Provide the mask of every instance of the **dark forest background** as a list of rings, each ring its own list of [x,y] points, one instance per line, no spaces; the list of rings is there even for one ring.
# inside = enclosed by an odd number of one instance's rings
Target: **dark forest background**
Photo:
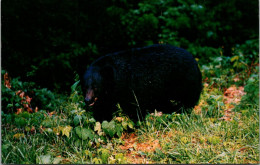
[[[2,69],[8,71],[11,77],[19,77],[24,81],[33,81],[40,86],[61,92],[70,90],[70,87],[74,80],[76,74],[82,75],[91,62],[101,56],[109,53],[135,47],[140,47],[158,43],[167,43],[184,48],[191,52],[195,57],[199,59],[199,63],[207,63],[210,57],[219,56],[220,53],[225,56],[232,56],[232,50],[239,45],[253,41],[258,42],[258,0],[249,1],[241,0],[220,0],[216,1],[208,0],[91,0],[28,0],[24,1],[20,0],[3,0],[1,5],[2,25]]]

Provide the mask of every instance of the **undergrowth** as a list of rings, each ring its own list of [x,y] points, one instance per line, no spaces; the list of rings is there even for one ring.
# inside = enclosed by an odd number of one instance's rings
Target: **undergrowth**
[[[56,94],[47,89],[43,89],[30,82],[22,82],[17,78],[11,79],[2,69],[2,109],[1,113],[2,125],[1,133],[2,137],[2,163],[7,164],[45,164],[69,164],[108,163],[112,164],[139,163],[169,163],[173,164],[202,163],[259,163],[259,90],[258,61],[253,61],[250,56],[240,53],[245,49],[242,45],[239,50],[234,51],[234,56],[228,57],[223,56],[212,58],[207,65],[200,65],[202,71],[204,88],[199,103],[190,114],[182,113],[164,114],[155,110],[152,114],[147,115],[144,120],[136,123],[123,114],[119,104],[117,117],[110,121],[96,122],[91,111],[86,108],[79,84],[78,76],[75,77],[75,82],[71,87],[71,93],[69,97]]]

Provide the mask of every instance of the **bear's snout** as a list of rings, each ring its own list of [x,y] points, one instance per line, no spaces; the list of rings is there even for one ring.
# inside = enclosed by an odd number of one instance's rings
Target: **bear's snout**
[[[86,103],[90,102],[92,100],[86,97],[85,100]]]
[[[85,103],[89,106],[93,106],[97,100],[97,97],[94,98],[94,91],[91,89],[90,88],[87,92],[85,99]]]
[[[85,97],[85,101],[88,102],[92,100],[94,96],[94,91],[92,89],[88,89]]]

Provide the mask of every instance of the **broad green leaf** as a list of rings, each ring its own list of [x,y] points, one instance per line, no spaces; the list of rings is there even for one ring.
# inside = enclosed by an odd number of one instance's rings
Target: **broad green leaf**
[[[80,115],[76,115],[76,117],[75,115],[73,121],[75,126],[79,125],[81,120],[82,120],[82,117]]]
[[[103,129],[105,133],[111,137],[113,137],[116,132],[116,125],[115,121],[112,121],[108,123],[107,121],[103,121],[102,125],[102,129]]]
[[[76,133],[81,139],[85,140],[89,138],[89,139],[93,140],[94,136],[90,129],[83,128],[79,127],[74,128],[76,129]]]
[[[89,120],[90,123],[95,123],[97,121],[93,118],[92,118],[90,119]]]
[[[69,139],[69,135],[72,128],[71,126],[66,126],[64,127],[63,127],[62,131],[62,135],[66,135]]]
[[[121,135],[123,131],[123,127],[121,125],[117,124],[116,125],[116,135],[117,133],[118,137],[121,137]]]
[[[51,156],[52,155],[47,154],[49,155],[41,155],[38,159],[38,164],[51,164],[52,163]]]
[[[102,127],[106,127],[109,123],[107,121],[103,121],[102,123]]]

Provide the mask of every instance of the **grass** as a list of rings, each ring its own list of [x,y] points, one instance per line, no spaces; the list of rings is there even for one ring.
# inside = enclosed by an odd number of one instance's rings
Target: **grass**
[[[82,97],[77,91],[77,81],[72,87],[72,93],[69,98],[59,104],[55,111],[48,113],[44,110],[40,110],[35,113],[6,114],[2,112],[2,127],[1,131],[2,137],[2,163],[5,164],[53,164],[89,164],[108,163],[112,164],[141,163],[158,163],[185,164],[194,163],[199,164],[203,163],[222,164],[226,163],[239,164],[255,164],[259,163],[259,102],[255,99],[259,94],[259,92],[249,92],[259,90],[258,69],[256,69],[251,77],[244,79],[239,82],[235,82],[239,88],[232,84],[234,78],[239,79],[237,75],[229,76],[229,82],[225,81],[228,76],[213,77],[204,83],[204,87],[199,104],[193,110],[190,114],[183,113],[181,114],[163,114],[156,111],[152,114],[146,116],[145,120],[134,125],[130,120],[123,116],[114,119],[110,122],[97,123],[88,112],[83,108]],[[239,74],[240,77],[245,77],[246,73]],[[20,102],[19,96],[16,101]],[[41,95],[44,97],[44,90]],[[212,74],[211,70],[208,74]]]
[[[234,113],[231,121],[219,120],[223,113],[222,109],[216,109],[220,112],[212,116],[207,113],[193,111],[190,115],[184,114],[164,114],[160,116],[149,115],[134,132],[136,138],[132,142],[124,143],[125,138],[112,138],[106,143],[93,146],[90,141],[79,141],[79,145],[73,138],[67,138],[63,136],[41,132],[34,133],[30,132],[26,132],[22,129],[18,129],[11,125],[2,125],[2,163],[21,163],[25,164],[42,163],[97,163],[102,163],[102,152],[98,151],[102,148],[106,149],[109,156],[107,158],[106,163],[169,163],[173,164],[180,163],[184,164],[193,163],[259,163],[259,113],[258,106],[249,106],[238,112]],[[14,138],[16,132],[24,133],[24,137]],[[133,144],[133,148],[120,149],[128,144]],[[204,92],[201,102],[206,97]],[[206,104],[203,108],[210,108]],[[155,148],[151,148],[154,144]]]
[[[162,128],[155,128],[156,123],[152,124],[142,131],[140,136],[151,137],[155,139],[159,139],[161,149],[157,150],[153,153],[147,153],[152,163],[169,163],[173,164],[180,163],[184,164],[197,163],[255,163],[259,162],[259,126],[258,109],[252,109],[245,114],[240,115],[236,114],[234,118],[238,119],[231,122],[215,120],[217,118],[210,118],[192,113],[190,116],[186,114],[176,115],[176,118],[171,121],[164,122],[163,126],[158,126]],[[251,117],[247,118],[249,114]]]

